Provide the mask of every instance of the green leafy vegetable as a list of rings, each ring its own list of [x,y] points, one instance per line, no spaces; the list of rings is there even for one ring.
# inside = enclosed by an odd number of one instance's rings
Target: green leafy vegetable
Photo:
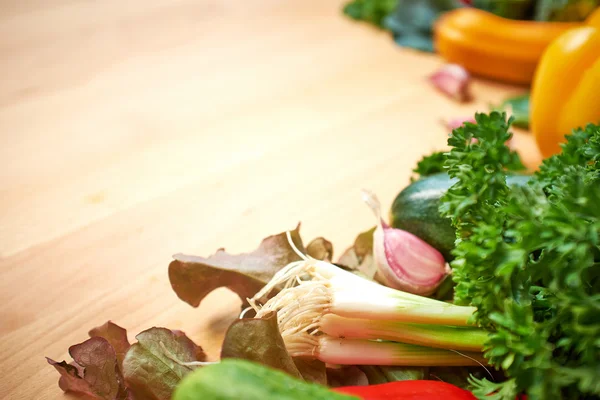
[[[334,392],[323,386],[311,383],[304,382],[281,371],[269,368],[257,363],[239,359],[226,359],[219,363],[198,369],[184,378],[173,394],[173,400],[204,400],[208,399],[231,400],[263,400],[267,399],[290,400],[335,400],[358,399],[353,397]]]
[[[64,361],[59,362],[46,358],[61,375],[58,386],[66,392],[73,392],[105,400],[170,400],[174,388],[181,378],[194,369],[193,362],[204,361],[206,357],[202,349],[191,341],[183,332],[154,327],[137,335],[138,342],[130,346],[127,337],[126,330],[109,321],[104,324],[89,331],[90,339],[69,348],[69,352],[74,361],[70,364]]]
[[[505,18],[521,20],[528,20],[532,19],[535,5],[540,0],[473,0],[472,5],[477,8],[482,9]]]
[[[298,378],[303,378],[286,349],[283,339],[280,334],[277,322],[277,314],[273,312],[262,318],[245,318],[234,321],[227,331],[222,345],[221,356],[222,359],[233,358],[245,359],[251,361],[258,362],[266,366],[280,370]]]
[[[207,258],[177,254],[169,266],[169,278],[172,286],[178,297],[192,306],[197,307],[205,296],[219,287],[226,287],[238,294],[244,304],[247,298],[251,297],[263,287],[273,276],[280,269],[289,263],[300,259],[289,245],[285,233],[281,233],[264,239],[254,252],[235,255],[231,255],[221,249],[211,256]],[[299,249],[304,250],[298,227],[291,232],[294,243]]]
[[[430,176],[438,173],[445,172],[444,165],[446,157],[444,152],[435,152],[431,154],[426,156],[425,156],[418,162],[416,168],[412,171],[419,176],[416,178],[411,178],[412,183],[422,177]]]
[[[360,20],[368,22],[380,27],[382,26],[382,22],[385,17],[394,10],[399,0],[353,0],[344,6],[343,13],[356,20]]]
[[[317,360],[292,359],[288,353],[278,327],[276,313],[272,312],[262,318],[247,318],[239,319],[233,322],[226,333],[221,350],[221,359],[234,358],[258,362],[266,366],[283,371],[292,376],[311,382],[326,384],[327,380],[325,364]]]
[[[573,131],[567,138],[567,142],[561,145],[563,151],[559,154],[544,160],[539,170],[536,174],[537,179],[546,193],[551,194],[560,186],[566,170],[573,171],[574,168],[580,168],[586,184],[593,184],[598,178],[598,162],[600,159],[600,139],[597,134],[599,127],[591,124],[584,129],[578,129]]]
[[[364,365],[360,367],[361,371],[365,374],[368,380],[369,385],[373,385],[387,383],[388,379],[382,370],[385,367],[381,367],[372,365]]]
[[[490,374],[492,374],[494,381],[504,380],[505,378],[502,373],[489,368],[485,369],[481,367],[465,367],[461,368],[451,367],[430,367],[427,372],[428,379],[433,380],[440,380],[449,383],[453,385],[467,390],[471,388],[471,379],[477,379],[490,378]]]
[[[494,108],[495,111],[505,111],[513,117],[512,125],[520,128],[527,129],[529,128],[530,100],[529,94],[525,94],[506,99],[499,106]]]
[[[377,269],[373,255],[373,237],[376,227],[372,228],[359,234],[356,238],[353,246],[347,249],[340,257],[337,264],[342,268],[350,271],[369,279],[373,279]]]
[[[520,168],[518,157],[504,144],[510,138],[509,127],[512,120],[506,121],[506,115],[493,112],[489,115],[476,115],[477,124],[456,129],[448,141],[452,148],[447,163],[450,175],[459,180],[449,191],[440,209],[451,218],[458,231],[453,267],[457,302],[478,306],[476,322],[492,330],[485,355],[492,365],[504,371],[509,379],[496,383],[483,379],[473,379],[474,393],[481,399],[514,399],[518,393],[525,392],[530,400],[545,399],[600,399],[600,382],[597,378],[600,370],[600,322],[598,318],[600,307],[600,189],[598,182],[600,175],[600,127],[593,125],[575,131],[569,136],[561,154],[547,159],[528,186],[507,187],[505,171]]]
[[[331,261],[333,257],[333,244],[326,239],[322,237],[317,237],[319,238],[314,239],[307,245],[306,250],[307,254],[312,257],[316,259],[321,260]]]
[[[365,370],[355,365],[343,365],[336,368],[328,368],[327,371],[328,385],[331,387],[356,386],[364,386],[369,384],[369,379]]]
[[[439,209],[442,214],[452,218],[453,225],[457,230],[458,240],[452,254],[456,257],[452,263],[455,285],[455,301],[459,304],[469,304],[478,308],[475,316],[481,325],[488,328],[491,323],[488,316],[503,299],[493,294],[497,258],[501,254],[505,243],[503,237],[503,223],[505,216],[502,207],[509,192],[506,176],[508,170],[524,170],[517,154],[504,145],[512,136],[508,131],[511,120],[507,122],[505,113],[493,112],[489,115],[477,113],[475,124],[467,122],[462,126],[454,130],[447,143],[452,147],[446,162],[450,177],[459,180],[444,195]]]
[[[123,362],[123,372],[127,385],[133,390],[135,394],[143,399],[162,400],[169,400],[175,387],[184,376],[193,371],[195,367],[187,363],[205,360],[205,356],[201,348],[196,345],[186,336],[179,332],[174,332],[167,329],[155,327],[142,332],[135,337],[139,341],[133,344],[128,351]]]
[[[408,47],[423,51],[434,52],[432,39],[433,31],[433,24],[441,14],[456,8],[461,7],[460,1],[456,0],[399,0],[396,8],[388,15],[383,19],[383,26],[392,32],[395,40],[397,44],[404,47]]]
[[[535,10],[535,19],[539,21],[583,21],[596,7],[600,6],[600,1],[596,0],[537,0]]]
[[[388,366],[383,366],[379,368],[381,369],[388,382],[410,380],[417,380],[426,379],[428,375],[428,368],[420,367],[410,367]]]
[[[130,344],[127,337],[127,331],[123,328],[109,321],[104,324],[89,331],[89,337],[101,337],[107,340],[113,348],[115,352],[119,367],[119,369],[122,364],[126,353],[130,347]]]
[[[311,360],[297,357],[293,359],[296,367],[306,382],[311,382],[326,385],[327,383],[327,371],[325,363],[318,360]]]
[[[100,399],[109,400],[133,399],[142,400],[170,400],[173,389],[182,378],[206,358],[202,348],[193,343],[183,332],[154,327],[141,333],[136,337],[138,342],[130,346],[126,330],[109,321],[103,325],[89,331],[90,339],[68,349],[74,360],[71,364],[47,359],[61,375],[59,385],[65,391],[81,393]],[[300,257],[290,248],[285,232],[264,239],[258,249],[251,253],[236,255],[230,255],[221,250],[211,257],[206,258],[177,255],[169,267],[169,276],[173,287],[180,298],[194,306],[198,306],[203,298],[214,289],[225,286],[233,290],[243,299],[254,295],[281,268]],[[279,362],[281,366],[287,356],[287,371],[312,381],[326,382],[325,365],[315,361],[293,360],[289,357],[278,332],[276,321],[264,321],[263,326],[240,329],[242,323],[234,324],[230,330],[224,350],[224,358],[228,352],[236,352],[237,356],[256,359],[268,365]],[[325,238],[318,238],[311,242],[308,254],[315,258],[332,258],[334,248]],[[298,227],[290,233],[296,247],[304,251]]]
[[[414,380],[433,380],[446,382],[458,387],[465,389],[469,389],[470,385],[469,379],[473,377],[482,378],[486,377],[490,372],[481,367],[410,367],[388,366],[360,366],[360,369],[367,375],[370,385],[397,381]],[[502,374],[495,374],[494,379],[502,379]]]
[[[128,394],[123,382],[123,378],[119,371],[117,359],[115,351],[111,345],[106,339],[99,337],[93,337],[83,342],[69,347],[69,353],[74,360],[70,365],[65,361],[57,362],[49,358],[47,360],[60,374],[59,387],[66,392],[73,392],[90,396],[97,399],[110,400],[122,400],[127,399]]]
[[[354,19],[364,21],[385,29],[391,31],[397,44],[404,47],[408,47],[423,51],[433,52],[432,31],[433,24],[440,14],[461,6],[460,0],[353,0],[346,4],[343,10],[345,14]]]

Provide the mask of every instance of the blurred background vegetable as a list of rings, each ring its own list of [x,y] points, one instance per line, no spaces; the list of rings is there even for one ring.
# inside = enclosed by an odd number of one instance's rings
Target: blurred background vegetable
[[[513,126],[525,129],[529,129],[530,119],[530,93],[524,94],[508,98],[502,102],[499,106],[493,108],[493,110],[500,111],[505,111],[506,113],[514,118]]]
[[[445,13],[459,8],[476,9],[506,19],[528,21],[562,21],[581,22],[598,6],[600,2],[596,0],[580,0],[574,1],[560,0],[390,0],[351,0],[344,6],[343,11],[350,18],[366,22],[391,32],[394,39],[398,45],[428,52],[434,52],[433,37],[433,27],[436,21]]]
[[[535,11],[536,5],[542,2],[531,0],[507,0],[503,1],[493,0],[472,0],[471,5],[475,8],[483,10],[505,18],[524,20],[528,20],[532,19]]]
[[[344,13],[353,19],[365,21],[380,27],[383,27],[382,23],[384,18],[394,10],[398,4],[398,0],[355,0],[348,3],[344,8]]]
[[[191,373],[184,378],[173,394],[173,400],[203,400],[208,399],[235,400],[239,399],[254,400],[281,399],[281,400],[320,399],[324,400],[361,399],[365,400],[386,399],[392,400],[399,399],[409,400],[414,399],[426,400],[443,398],[447,400],[470,400],[475,398],[471,393],[450,383],[426,380],[411,380],[387,382],[369,386],[362,385],[342,386],[331,390],[324,386],[306,382],[260,364],[243,360],[234,360],[230,359],[197,370]]]
[[[518,21],[500,17],[488,12],[473,8],[462,8],[444,14],[436,23],[434,29],[434,37],[435,49],[446,61],[461,65],[473,74],[501,81],[519,84],[530,84],[538,62],[545,48],[560,34],[578,25],[573,23],[561,23],[526,21]]]
[[[435,72],[429,77],[429,81],[441,92],[453,99],[459,102],[465,102],[472,99],[470,88],[471,76],[462,66],[455,64],[446,64]]]
[[[270,399],[291,400],[313,399],[318,400],[358,400],[358,397],[337,393],[321,385],[305,382],[281,371],[270,368],[258,363],[240,359],[227,359],[218,363],[195,370],[184,378],[173,393],[172,400],[206,400],[210,399],[231,400],[266,400]]]
[[[594,9],[600,5],[600,1],[594,0],[541,0],[537,2],[535,13],[535,20],[542,21],[583,21]]]
[[[546,157],[560,152],[560,144],[566,141],[565,135],[573,129],[584,126],[588,123],[600,123],[600,28],[593,26],[586,26],[567,31],[553,42],[544,53],[535,75],[531,100],[531,128],[541,152]]]
[[[390,14],[385,17],[383,21],[383,27],[391,32],[396,43],[401,46],[408,47],[423,51],[433,52],[434,48],[432,39],[434,22],[445,12],[449,11],[462,6],[461,2],[456,0],[401,0],[396,2],[397,5]]]

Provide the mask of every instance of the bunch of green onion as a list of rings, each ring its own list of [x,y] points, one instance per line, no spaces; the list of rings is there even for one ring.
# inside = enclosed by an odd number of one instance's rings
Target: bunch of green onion
[[[330,364],[351,365],[444,366],[484,365],[485,361],[481,352],[488,335],[486,331],[471,325],[469,321],[476,308],[456,305],[386,287],[353,274],[327,262],[309,258],[297,250],[288,234],[290,244],[303,260],[288,265],[277,273],[269,283],[249,301],[258,319],[273,311],[277,312],[278,325],[290,356],[317,359]],[[260,306],[260,299],[266,298],[271,291],[281,285],[284,289]]]

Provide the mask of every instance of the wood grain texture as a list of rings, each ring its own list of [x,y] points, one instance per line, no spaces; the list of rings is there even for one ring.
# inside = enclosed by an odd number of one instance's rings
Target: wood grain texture
[[[398,48],[388,35],[342,17],[340,0],[144,0],[7,0],[0,7],[0,52],[3,56],[0,83],[0,333],[0,399],[64,399],[57,385],[58,375],[43,358],[64,359],[69,345],[86,340],[88,330],[110,319],[128,329],[131,340],[138,331],[155,325],[183,329],[215,359],[225,330],[238,311],[239,301],[224,289],[213,293],[196,310],[178,300],[169,285],[166,271],[172,253],[181,252],[209,255],[221,246],[235,252],[252,250],[264,236],[292,228],[301,220],[304,240],[323,235],[334,242],[338,256],[360,231],[373,225],[372,214],[359,200],[361,187],[375,191],[386,208],[409,179],[410,171],[421,154],[444,148],[447,133],[438,120],[470,114],[523,89],[475,80],[473,90],[476,101],[465,105],[455,103],[434,91],[424,78],[443,63],[437,57]],[[526,154],[535,154],[535,148],[527,135],[516,137]]]

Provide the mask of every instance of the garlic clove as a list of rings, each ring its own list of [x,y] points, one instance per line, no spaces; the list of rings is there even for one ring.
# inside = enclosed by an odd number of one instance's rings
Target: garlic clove
[[[406,231],[389,227],[381,218],[380,204],[376,196],[368,191],[363,191],[363,198],[378,218],[378,224],[373,237],[373,254],[377,268],[376,278],[389,287],[420,295],[431,295],[451,271],[442,254],[432,246],[415,235]]]
[[[440,91],[449,97],[461,102],[471,100],[472,96],[470,92],[470,84],[471,78],[469,73],[462,66],[455,64],[446,64],[430,76],[429,77],[429,81]]]

